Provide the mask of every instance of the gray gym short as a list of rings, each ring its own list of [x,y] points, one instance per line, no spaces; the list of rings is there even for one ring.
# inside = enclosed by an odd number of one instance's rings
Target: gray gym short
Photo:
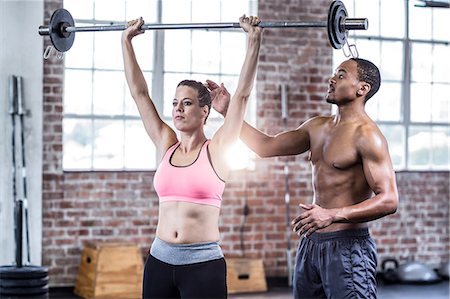
[[[369,233],[368,229],[358,229],[356,230],[348,230],[326,233],[314,233],[308,237],[302,236],[297,251],[293,285],[294,298],[376,298],[376,271],[377,261],[375,244]]]

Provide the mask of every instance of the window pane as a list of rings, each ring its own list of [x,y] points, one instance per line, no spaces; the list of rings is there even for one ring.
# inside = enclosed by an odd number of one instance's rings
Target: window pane
[[[431,105],[432,101],[431,90],[431,84],[413,83],[411,85],[411,121],[416,122],[431,122]]]
[[[385,137],[387,141],[390,155],[393,163],[394,169],[403,169],[405,166],[405,128],[401,125],[379,125],[380,129]]]
[[[146,132],[143,124],[141,120],[127,120],[125,123],[125,144],[126,144],[124,157],[125,161],[125,168],[130,169],[156,169],[156,151],[155,147],[150,138]]]
[[[432,48],[431,44],[412,43],[411,63],[412,67],[411,72],[411,77],[412,81],[419,82],[432,82],[432,64],[428,58],[432,58]]]
[[[450,9],[440,9],[434,8],[432,14],[433,12],[433,39],[437,40],[450,41],[449,18],[450,20]]]
[[[95,19],[100,20],[116,20],[125,21],[125,1],[121,0],[114,0],[114,5],[110,5],[112,1],[108,0],[95,0],[94,11],[94,15]]]
[[[94,67],[102,69],[112,69],[119,70],[123,69],[123,63],[120,40],[121,34],[120,32],[113,31],[111,32],[98,32],[94,34]]]
[[[430,165],[431,151],[431,136],[429,127],[421,126],[411,126],[409,130],[408,143],[409,167],[415,169],[426,169]]]
[[[448,127],[440,126],[411,126],[408,140],[409,146],[410,167],[414,169],[448,169],[450,165],[449,155],[450,141],[450,130]]]
[[[90,114],[92,111],[92,71],[66,69],[65,74],[64,97],[64,113],[83,114]]]
[[[445,122],[450,123],[450,84],[445,85],[443,84],[434,84],[432,87],[432,122]]]
[[[358,35],[366,36],[370,35],[371,36],[380,36],[380,5],[379,1],[372,0],[370,1],[355,1],[355,17],[363,17],[369,19],[369,25],[368,30],[362,30],[358,32]]]
[[[118,121],[94,120],[94,144],[93,165],[95,169],[119,169],[124,167],[123,159],[124,145],[124,121]]]
[[[135,102],[130,93],[130,91],[127,85],[125,85],[125,97],[124,102],[125,100],[124,107],[124,115],[129,116],[138,116],[140,115]],[[150,92],[151,92],[152,88],[152,73],[150,72],[143,72],[144,76],[145,79]],[[154,103],[156,99],[152,99]],[[125,76],[124,79],[125,81]]]
[[[138,60],[139,65],[143,71],[153,71],[154,42],[154,31],[147,30],[144,34],[137,37],[133,39],[133,44],[135,51],[136,56]],[[120,56],[119,60],[121,67],[119,68],[123,69],[123,63],[122,56]],[[119,43],[118,48],[121,51],[120,41]]]
[[[380,35],[384,37],[394,37],[401,38],[405,36],[405,4],[404,0],[393,0],[387,1],[383,0],[385,1],[381,1],[381,12],[380,31]],[[369,29],[373,24],[372,19],[369,19]],[[373,2],[371,1],[363,1],[366,2]],[[362,16],[366,16],[363,13]]]
[[[434,82],[450,83],[450,45],[434,45],[433,50],[432,63],[433,67],[432,72],[432,78]],[[450,32],[450,30],[446,31]]]
[[[94,100],[93,105],[93,114],[104,115],[122,115],[124,106],[123,102],[124,100],[124,74],[120,72],[95,71],[94,74],[93,96]]]
[[[220,36],[219,32],[193,31],[192,34],[192,71],[202,73],[219,73],[220,49]]]
[[[246,49],[246,35],[239,32],[221,32],[221,57],[220,62],[221,72],[225,74],[239,74],[245,57]]]
[[[409,1],[409,10],[410,14],[409,21],[409,31],[411,39],[421,39],[430,40],[432,36],[432,9],[428,8],[420,7],[415,7],[416,1]],[[426,55],[422,57],[427,57]]]
[[[166,71],[183,72],[191,72],[191,31],[179,30],[175,30],[173,31],[166,31],[164,37],[165,41],[164,52],[164,67]]]
[[[379,90],[372,98],[367,101],[366,106],[366,110],[372,119],[379,121],[401,121],[403,116],[402,111],[402,104],[401,83],[382,82]]]
[[[126,20],[135,19],[142,16],[144,19],[145,23],[151,23],[157,21],[157,7],[158,1],[140,0],[126,0],[125,4],[126,6]]]
[[[90,32],[84,32],[81,34],[76,34],[76,39],[73,45],[70,50],[65,53],[64,63],[66,68],[93,68],[93,54],[94,34]],[[89,26],[93,24],[82,24],[82,26]]]
[[[434,126],[432,130],[432,167],[435,169],[450,169],[450,128],[442,126]]]
[[[397,42],[383,41],[381,44],[381,63],[379,66],[382,80],[397,80],[399,81],[403,79],[403,46],[402,42]]]
[[[123,69],[122,64],[122,59],[120,43],[120,39],[121,33],[116,31],[109,32],[94,32],[94,68],[111,69]]]
[[[92,161],[92,122],[91,120],[73,119],[63,118],[63,140],[64,144],[63,151],[63,169],[90,169]]]
[[[192,22],[196,23],[211,22],[219,22],[220,18],[220,1],[214,0],[216,1],[206,0],[192,0]]]
[[[250,10],[252,9],[249,6],[249,2],[240,0],[222,0],[221,2],[220,0],[221,6],[221,17],[220,21],[223,22],[238,22],[239,17],[243,14],[250,15],[255,15],[255,12]]]
[[[162,1],[162,23],[187,23],[191,22],[191,2],[184,0],[173,0],[169,1]]]
[[[64,8],[70,12],[73,18],[82,19],[92,19],[94,18],[93,14],[94,12],[94,8],[93,10],[94,5],[93,0],[83,0],[83,4],[81,5],[79,4],[80,0],[64,0]],[[77,34],[77,38],[78,40],[78,36]]]

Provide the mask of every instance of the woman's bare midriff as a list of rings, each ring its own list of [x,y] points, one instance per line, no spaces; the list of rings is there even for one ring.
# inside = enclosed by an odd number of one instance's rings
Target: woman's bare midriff
[[[186,244],[210,242],[216,242],[220,240],[219,227],[219,221],[220,209],[214,206],[198,204],[186,202],[177,202],[166,202],[160,203],[158,224],[156,234],[160,239],[166,242],[180,244]]]

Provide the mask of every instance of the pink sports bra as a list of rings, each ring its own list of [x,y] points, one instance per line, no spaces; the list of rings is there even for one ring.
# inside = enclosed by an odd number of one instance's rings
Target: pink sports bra
[[[176,166],[172,165],[171,161],[173,154],[180,144],[180,141],[170,147],[165,154],[154,176],[154,187],[159,197],[160,202],[178,201],[209,205],[220,208],[223,191],[226,183],[218,177],[209,160],[207,147],[210,141],[208,139],[203,145],[196,160],[192,164],[185,166]]]

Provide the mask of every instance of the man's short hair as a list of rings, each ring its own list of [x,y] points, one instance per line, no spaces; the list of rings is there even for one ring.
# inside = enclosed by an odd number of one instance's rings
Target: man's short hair
[[[381,81],[381,77],[380,72],[377,66],[376,66],[371,62],[367,60],[360,58],[350,58],[357,63],[357,70],[358,80],[370,84],[371,88],[366,97],[365,101],[371,98],[379,89]]]

